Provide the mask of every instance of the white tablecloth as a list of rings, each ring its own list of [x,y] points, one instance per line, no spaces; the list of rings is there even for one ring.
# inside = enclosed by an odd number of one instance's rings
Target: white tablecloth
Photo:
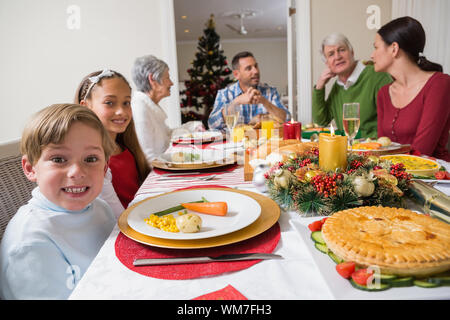
[[[293,219],[312,220],[305,218],[301,218],[295,213],[282,212],[279,222],[282,235],[278,245],[274,252],[283,256],[284,260],[267,260],[240,271],[228,273],[217,276],[201,278],[190,280],[162,280],[141,275],[130,270],[126,267],[116,258],[114,244],[119,231],[117,225],[114,229],[97,256],[80,281],[69,299],[155,299],[188,300],[213,291],[221,289],[230,284],[249,299],[262,299],[266,300],[279,299],[329,299],[333,298],[304,245],[296,231],[291,226],[288,220]],[[257,192],[253,188],[239,189]],[[142,196],[135,201],[140,201],[146,197]]]
[[[281,229],[281,238],[274,252],[283,256],[284,260],[268,260],[260,262],[247,269],[220,275],[189,280],[164,280],[148,277],[129,270],[115,256],[115,241],[120,229],[116,226],[87,271],[74,290],[69,299],[157,299],[188,300],[210,292],[219,290],[227,286],[231,285],[249,299],[275,300],[282,299],[338,299],[343,297],[331,290],[322,274],[321,274],[311,253],[297,231],[289,221],[297,221],[306,226],[315,218],[303,218],[294,212],[282,212],[279,222]],[[354,289],[357,298],[372,299],[408,299],[408,295],[404,295],[409,288],[394,288],[375,295]],[[428,294],[438,292],[440,297],[450,299],[450,287],[445,287],[434,289],[417,288],[413,289]],[[437,188],[450,196],[450,185],[439,184]],[[147,197],[158,194],[138,195],[134,202],[140,201]],[[252,186],[238,189],[257,192]]]

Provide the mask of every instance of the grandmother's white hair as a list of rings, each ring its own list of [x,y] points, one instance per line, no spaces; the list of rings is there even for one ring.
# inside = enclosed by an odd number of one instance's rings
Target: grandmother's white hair
[[[168,69],[168,65],[163,61],[159,59],[152,55],[145,55],[136,59],[132,68],[131,72],[133,80],[138,90],[142,92],[151,92],[152,88],[148,80],[149,74],[152,74],[152,78],[160,84],[164,73]]]
[[[324,52],[324,47],[327,46],[345,45],[351,52],[353,52],[353,48],[350,42],[346,36],[340,33],[332,33],[324,38],[321,45],[320,52],[324,61],[326,61],[326,58]]]

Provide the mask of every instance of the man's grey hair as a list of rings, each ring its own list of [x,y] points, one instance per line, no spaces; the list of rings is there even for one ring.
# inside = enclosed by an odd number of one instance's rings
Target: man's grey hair
[[[324,61],[326,61],[326,59],[324,51],[324,47],[327,46],[331,46],[344,45],[352,52],[353,52],[353,48],[350,42],[346,36],[340,33],[332,33],[324,38],[321,45],[320,52]]]
[[[152,55],[145,55],[136,59],[132,68],[131,72],[133,80],[138,90],[145,93],[150,92],[152,89],[148,79],[149,74],[152,74],[152,78],[159,83],[161,83],[162,77],[165,71],[168,70],[168,65],[163,61],[159,59]]]

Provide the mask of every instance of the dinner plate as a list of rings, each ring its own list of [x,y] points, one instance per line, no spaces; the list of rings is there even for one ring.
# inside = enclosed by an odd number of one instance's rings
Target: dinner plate
[[[350,149],[354,152],[373,152],[373,153],[390,151],[397,150],[401,148],[401,144],[394,142],[390,142],[392,143],[388,146],[384,147],[383,146],[378,149],[369,149],[371,150],[363,149]]]
[[[261,212],[261,208],[257,201],[248,196],[236,193],[232,193],[221,190],[206,190],[192,189],[176,193],[168,193],[144,202],[132,209],[127,219],[128,225],[135,230],[143,234],[158,238],[178,240],[202,239],[219,236],[239,230],[254,222],[259,216]],[[217,216],[199,213],[189,210],[186,212],[198,214],[202,220],[202,225],[200,231],[195,233],[171,232],[167,232],[147,224],[144,219],[148,218],[152,213],[161,211],[171,207],[177,206],[182,203],[201,200],[204,196],[209,202],[222,201],[226,201],[229,210],[225,216]],[[175,217],[178,217],[178,211],[171,214]]]
[[[128,225],[128,215],[137,207],[148,201],[168,194],[168,193],[143,200],[131,206],[124,211],[119,218],[118,225],[121,232],[126,236],[140,243],[153,246],[167,248],[187,249],[206,248],[220,246],[234,243],[251,238],[260,234],[272,227],[278,220],[280,216],[280,208],[273,200],[263,195],[249,191],[224,188],[198,188],[197,190],[203,190],[208,195],[210,191],[219,190],[228,193],[223,193],[226,200],[229,195],[236,193],[247,196],[255,200],[261,208],[261,212],[259,216],[254,222],[239,230],[218,236],[199,239],[191,239],[181,240],[160,238],[147,235],[136,231]],[[177,195],[187,190],[181,190],[172,192]]]
[[[185,144],[206,143],[223,139],[223,135],[222,132],[218,131],[206,131],[202,132],[199,132],[187,133],[179,136],[175,136],[172,140],[172,142],[179,144]]]
[[[307,226],[314,221],[322,219],[324,217],[315,217],[311,218],[301,218],[301,220],[291,220],[290,223],[293,228],[297,230],[301,238],[329,289],[333,296],[337,299],[344,299],[348,300],[359,299],[435,299],[450,299],[450,292],[449,287],[444,286],[436,288],[421,288],[416,286],[400,288],[391,288],[385,291],[373,292],[368,292],[357,289],[352,286],[349,280],[345,279],[338,274],[336,270],[336,265],[329,256],[321,252],[315,248],[314,243],[311,238],[311,232]]]
[[[152,166],[162,169],[171,170],[194,170],[218,167],[229,165],[235,163],[236,159],[233,154],[227,153],[223,150],[211,149],[179,148],[173,149],[161,155],[156,159],[152,161]]]

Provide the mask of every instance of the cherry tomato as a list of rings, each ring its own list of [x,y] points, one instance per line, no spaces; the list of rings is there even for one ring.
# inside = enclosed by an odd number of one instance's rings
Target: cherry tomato
[[[364,269],[360,269],[354,272],[353,272],[351,276],[354,281],[358,284],[363,285],[367,285],[369,278],[373,276],[373,270]]]
[[[434,173],[436,179],[441,180],[447,179],[446,178],[446,172],[444,171],[437,171],[436,173],[435,171],[435,175]]]
[[[336,265],[336,270],[343,278],[348,279],[350,278],[355,271],[355,262],[344,262]]]
[[[308,227],[312,232],[316,231],[320,231],[322,227],[322,223],[321,220],[318,220],[308,225]]]

